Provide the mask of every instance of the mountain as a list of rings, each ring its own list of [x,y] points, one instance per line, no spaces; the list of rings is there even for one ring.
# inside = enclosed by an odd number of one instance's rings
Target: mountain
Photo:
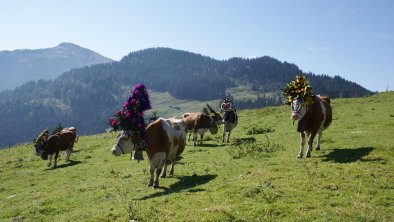
[[[62,43],[57,46],[52,48],[40,49],[32,50],[28,49],[8,51],[0,51],[0,91],[13,89],[29,81],[43,79],[47,80],[56,78],[63,73],[71,69],[95,64],[111,62],[112,60],[90,50],[71,43]]]
[[[25,141],[30,141],[44,128],[56,126],[60,123],[65,126],[73,126],[77,128],[79,133],[84,135],[102,132],[107,128],[107,120],[123,104],[134,85],[140,82],[144,83],[148,89],[151,96],[154,111],[160,110],[158,115],[168,117],[178,115],[184,112],[198,111],[208,102],[217,106],[221,99],[227,97],[235,99],[235,105],[239,109],[283,104],[283,96],[280,90],[301,71],[296,65],[285,62],[281,62],[268,56],[252,59],[233,58],[228,60],[220,61],[198,54],[166,48],[152,48],[134,52],[124,57],[121,61],[94,65],[70,70],[53,80],[31,81],[12,91],[0,92],[0,115],[2,119],[0,126],[0,147]],[[306,77],[310,79],[316,93],[333,97],[359,97],[372,93],[354,82],[348,81],[338,76],[334,77],[309,73]]]

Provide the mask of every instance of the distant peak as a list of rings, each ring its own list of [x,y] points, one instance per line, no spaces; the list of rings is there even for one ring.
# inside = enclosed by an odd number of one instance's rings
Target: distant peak
[[[71,48],[80,47],[77,45],[72,43],[64,42],[62,43],[61,43],[57,46],[55,47],[58,47]]]

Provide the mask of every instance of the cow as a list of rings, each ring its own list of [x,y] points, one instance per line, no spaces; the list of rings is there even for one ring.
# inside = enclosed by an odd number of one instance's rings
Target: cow
[[[54,166],[52,167],[56,168],[57,164],[57,159],[60,151],[66,151],[67,155],[66,157],[66,161],[69,161],[70,156],[75,142],[76,140],[76,133],[66,130],[57,133],[49,137],[46,143],[43,147],[41,154],[41,158],[44,160],[47,160],[49,154],[49,161],[48,166],[50,166],[54,154],[55,155],[54,162]]]
[[[79,140],[79,134],[78,136],[77,131],[75,127],[68,127],[64,128],[60,131],[63,132],[69,131],[75,134],[75,140],[74,144],[75,143]],[[71,148],[71,152],[73,152],[73,145]]]
[[[238,122],[238,117],[237,113],[235,109],[231,109],[227,111],[224,111],[224,113],[222,117],[223,129],[222,138],[222,142],[224,142],[226,137],[227,137],[226,142],[229,143],[231,131],[237,126]]]
[[[203,135],[208,129],[211,133],[212,134],[216,134],[218,131],[218,124],[219,122],[217,117],[216,116],[212,116],[212,117],[205,113],[201,112],[196,112],[194,113],[186,113],[182,115],[182,117],[185,122],[186,126],[186,130],[189,134],[189,141],[190,139],[190,134],[193,133],[193,143],[195,147],[198,144],[202,145],[203,143]],[[198,143],[197,134],[198,132],[200,135],[200,140]]]
[[[305,157],[310,157],[312,149],[313,141],[314,138],[317,134],[317,139],[316,150],[320,150],[320,144],[321,140],[322,132],[329,127],[332,121],[332,110],[330,105],[330,101],[329,97],[323,96],[317,96],[313,95],[311,103],[307,105],[303,99],[298,97],[294,98],[291,105],[292,111],[291,119],[294,121],[298,120],[297,130],[300,134],[301,139],[300,146],[300,151],[297,158],[301,158],[303,157],[305,141],[305,135],[309,136],[308,143],[308,149]]]
[[[147,155],[150,168],[150,179],[148,185],[156,189],[159,185],[159,174],[162,178],[166,178],[167,161],[171,162],[170,176],[174,174],[174,166],[176,157],[180,156],[185,149],[186,139],[186,133],[185,122],[181,119],[168,119],[160,118],[146,126],[147,141],[147,145],[145,149]],[[136,150],[134,139],[135,138],[133,132],[127,131],[123,131],[118,136],[114,145],[111,151],[113,155],[118,156],[129,153]]]

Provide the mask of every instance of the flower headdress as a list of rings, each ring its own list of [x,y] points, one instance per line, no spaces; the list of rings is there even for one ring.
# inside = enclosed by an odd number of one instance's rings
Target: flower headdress
[[[312,87],[308,79],[301,73],[301,74],[296,76],[296,79],[287,84],[287,86],[283,89],[283,93],[287,96],[287,99],[285,103],[286,105],[290,105],[291,104],[293,99],[297,97],[300,98],[304,99],[306,105],[308,105],[312,103],[312,96],[313,94]]]
[[[135,86],[134,90],[130,93],[129,97],[123,105],[122,109],[117,111],[114,116],[109,119],[109,125],[115,130],[125,130],[137,132],[141,132],[141,134],[145,134],[145,123],[143,115],[144,111],[151,109],[151,107],[148,93],[146,87],[140,83]]]

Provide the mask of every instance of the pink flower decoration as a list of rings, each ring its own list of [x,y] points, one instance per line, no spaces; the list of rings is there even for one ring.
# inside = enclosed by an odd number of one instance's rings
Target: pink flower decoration
[[[123,106],[125,108],[129,106],[129,105],[128,101],[126,101]]]
[[[138,125],[139,128],[142,128],[143,126],[140,122]]]
[[[131,114],[129,113],[131,112],[126,112],[126,118],[129,118]]]
[[[116,116],[119,116],[117,117],[121,116],[121,111],[117,111],[116,114]]]
[[[136,121],[136,119],[134,117],[132,120],[132,123],[135,123]]]
[[[131,101],[132,104],[135,104],[137,100],[133,98]]]

